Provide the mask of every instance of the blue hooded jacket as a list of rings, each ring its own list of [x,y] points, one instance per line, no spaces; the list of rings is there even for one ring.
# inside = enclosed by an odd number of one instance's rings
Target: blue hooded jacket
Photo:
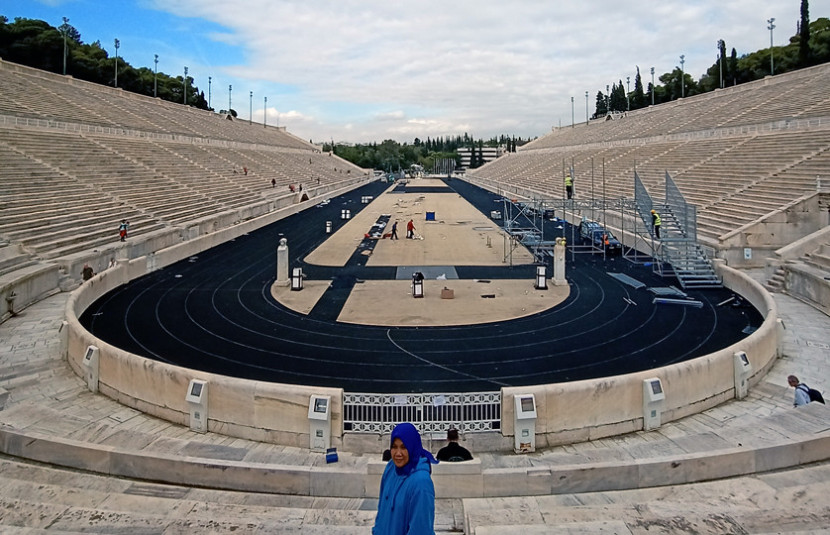
[[[402,423],[395,427],[391,436],[390,445],[399,437],[409,453],[409,463],[398,469],[392,460],[388,462],[381,480],[378,510],[372,535],[434,535],[434,518],[435,496],[433,483],[431,479],[431,464],[438,464],[429,451],[423,449],[420,436],[414,426],[409,423]]]

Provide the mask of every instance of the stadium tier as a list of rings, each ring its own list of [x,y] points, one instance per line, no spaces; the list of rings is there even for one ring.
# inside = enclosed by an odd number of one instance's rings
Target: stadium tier
[[[4,257],[5,272],[33,257],[44,259],[63,257],[111,244],[119,220],[128,219],[132,238],[171,228],[183,228],[207,219],[293,195],[291,187],[336,188],[366,174],[365,170],[329,155],[279,128],[228,120],[225,116],[43,72],[5,62],[0,64],[0,89],[4,96],[0,109],[0,156],[3,160],[0,205],[0,238],[5,245],[15,244]]]
[[[698,238],[713,249],[720,249],[718,238],[786,206],[796,200],[817,190],[817,177],[827,179],[827,162],[830,157],[830,97],[825,90],[830,80],[830,66],[824,65],[615,116],[559,128],[509,155],[468,173],[470,179],[507,192],[523,190],[526,198],[560,198],[564,196],[563,179],[566,168],[574,168],[576,198],[589,199],[632,197],[634,193],[633,175],[636,171],[654,199],[662,199],[665,172],[669,173],[687,200],[698,207]]]
[[[218,532],[365,533],[373,521],[386,436],[378,433],[356,438],[329,463],[329,454],[310,451],[308,387],[258,383],[257,387],[214,376],[210,389],[212,413],[201,432],[187,428],[184,396],[192,370],[123,357],[123,350],[88,337],[74,318],[102,295],[145,273],[156,272],[302,210],[365,185],[374,174],[319,150],[287,132],[0,61],[0,328],[0,487],[3,491],[0,532]],[[797,373],[821,389],[828,378],[826,335],[830,298],[830,233],[827,196],[820,185],[830,163],[830,66],[821,66],[633,112],[618,118],[559,129],[469,174],[466,180],[511,197],[562,199],[564,169],[574,167],[576,199],[627,199],[633,195],[635,170],[657,204],[663,200],[666,171],[697,210],[698,237],[714,251],[762,245],[775,257],[768,285],[783,292],[772,296],[757,283],[767,275],[725,268],[734,290],[771,318],[761,332],[742,331],[755,341],[746,353],[759,364],[741,401],[733,384],[734,347],[704,357],[694,371],[704,378],[686,389],[690,368],[667,367],[650,370],[685,388],[669,389],[666,397],[708,396],[667,413],[660,429],[640,430],[634,417],[602,429],[569,427],[575,409],[594,411],[590,421],[646,397],[645,382],[635,376],[633,390],[619,390],[623,376],[603,378],[595,391],[585,384],[534,385],[541,423],[571,438],[571,444],[548,443],[533,454],[506,453],[519,433],[509,415],[503,418],[512,433],[465,442],[476,452],[473,463],[436,465],[437,534],[633,533],[653,525],[671,532],[803,532],[825,530],[830,516],[824,501],[829,485],[827,411],[816,403],[793,410],[786,374]],[[106,353],[103,378],[92,390],[86,359],[92,349]],[[254,427],[250,437],[237,436],[253,416],[275,428]],[[518,412],[523,394],[504,393],[504,408]],[[141,384],[154,394],[145,398],[116,386]],[[78,288],[82,267],[88,262],[98,274]],[[319,334],[305,325],[294,330],[301,343]],[[129,242],[118,242],[120,220],[130,221]],[[763,256],[741,255],[746,266],[764,266]],[[425,435],[425,447],[436,450],[442,437]],[[607,266],[592,256],[593,269],[605,277]],[[217,416],[227,408],[241,407],[226,422]],[[797,214],[765,225],[773,213]],[[706,389],[719,382],[729,383],[711,396]],[[746,240],[738,246],[728,242],[735,232]],[[499,440],[499,448],[486,450],[487,440]],[[501,334],[501,325],[483,326]]]

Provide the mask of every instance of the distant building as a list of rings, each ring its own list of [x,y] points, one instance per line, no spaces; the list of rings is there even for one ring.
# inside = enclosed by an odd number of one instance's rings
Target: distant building
[[[485,163],[488,163],[496,159],[501,156],[506,152],[506,148],[501,146],[497,147],[485,147],[480,150]],[[469,168],[471,159],[471,148],[458,148],[457,151],[461,160],[461,168]],[[475,150],[478,157],[479,149],[476,146]]]

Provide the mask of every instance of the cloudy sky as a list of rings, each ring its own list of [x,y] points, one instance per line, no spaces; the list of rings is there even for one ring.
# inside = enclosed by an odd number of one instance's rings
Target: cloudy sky
[[[241,118],[262,122],[265,96],[268,100],[267,123],[286,126],[291,133],[315,141],[371,142],[469,134],[479,139],[501,134],[537,137],[562,124],[585,121],[587,90],[589,113],[593,113],[597,92],[630,76],[632,89],[638,65],[646,87],[653,66],[657,77],[680,66],[680,55],[685,55],[684,69],[697,80],[716,59],[719,38],[740,55],[770,46],[769,18],[775,17],[774,45],[784,45],[796,32],[801,0],[670,0],[654,1],[458,0],[401,2],[393,0],[3,0],[0,13],[12,20],[17,17],[42,19],[57,27],[66,15],[86,43],[98,41],[114,56],[114,38],[120,39],[119,55],[135,66],[153,67],[153,54],[159,54],[159,70],[177,76],[186,64],[198,87],[210,95],[214,109],[227,109],[228,99]],[[810,20],[830,15],[830,0],[812,0]]]

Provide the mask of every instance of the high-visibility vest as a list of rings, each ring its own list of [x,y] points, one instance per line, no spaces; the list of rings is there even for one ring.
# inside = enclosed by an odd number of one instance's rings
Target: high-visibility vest
[[[565,186],[568,187],[572,186],[573,184],[573,180],[571,176],[569,175],[568,174],[565,178]]]
[[[653,225],[656,226],[661,226],[661,218],[658,213],[654,213],[653,215],[652,213],[653,219]]]

